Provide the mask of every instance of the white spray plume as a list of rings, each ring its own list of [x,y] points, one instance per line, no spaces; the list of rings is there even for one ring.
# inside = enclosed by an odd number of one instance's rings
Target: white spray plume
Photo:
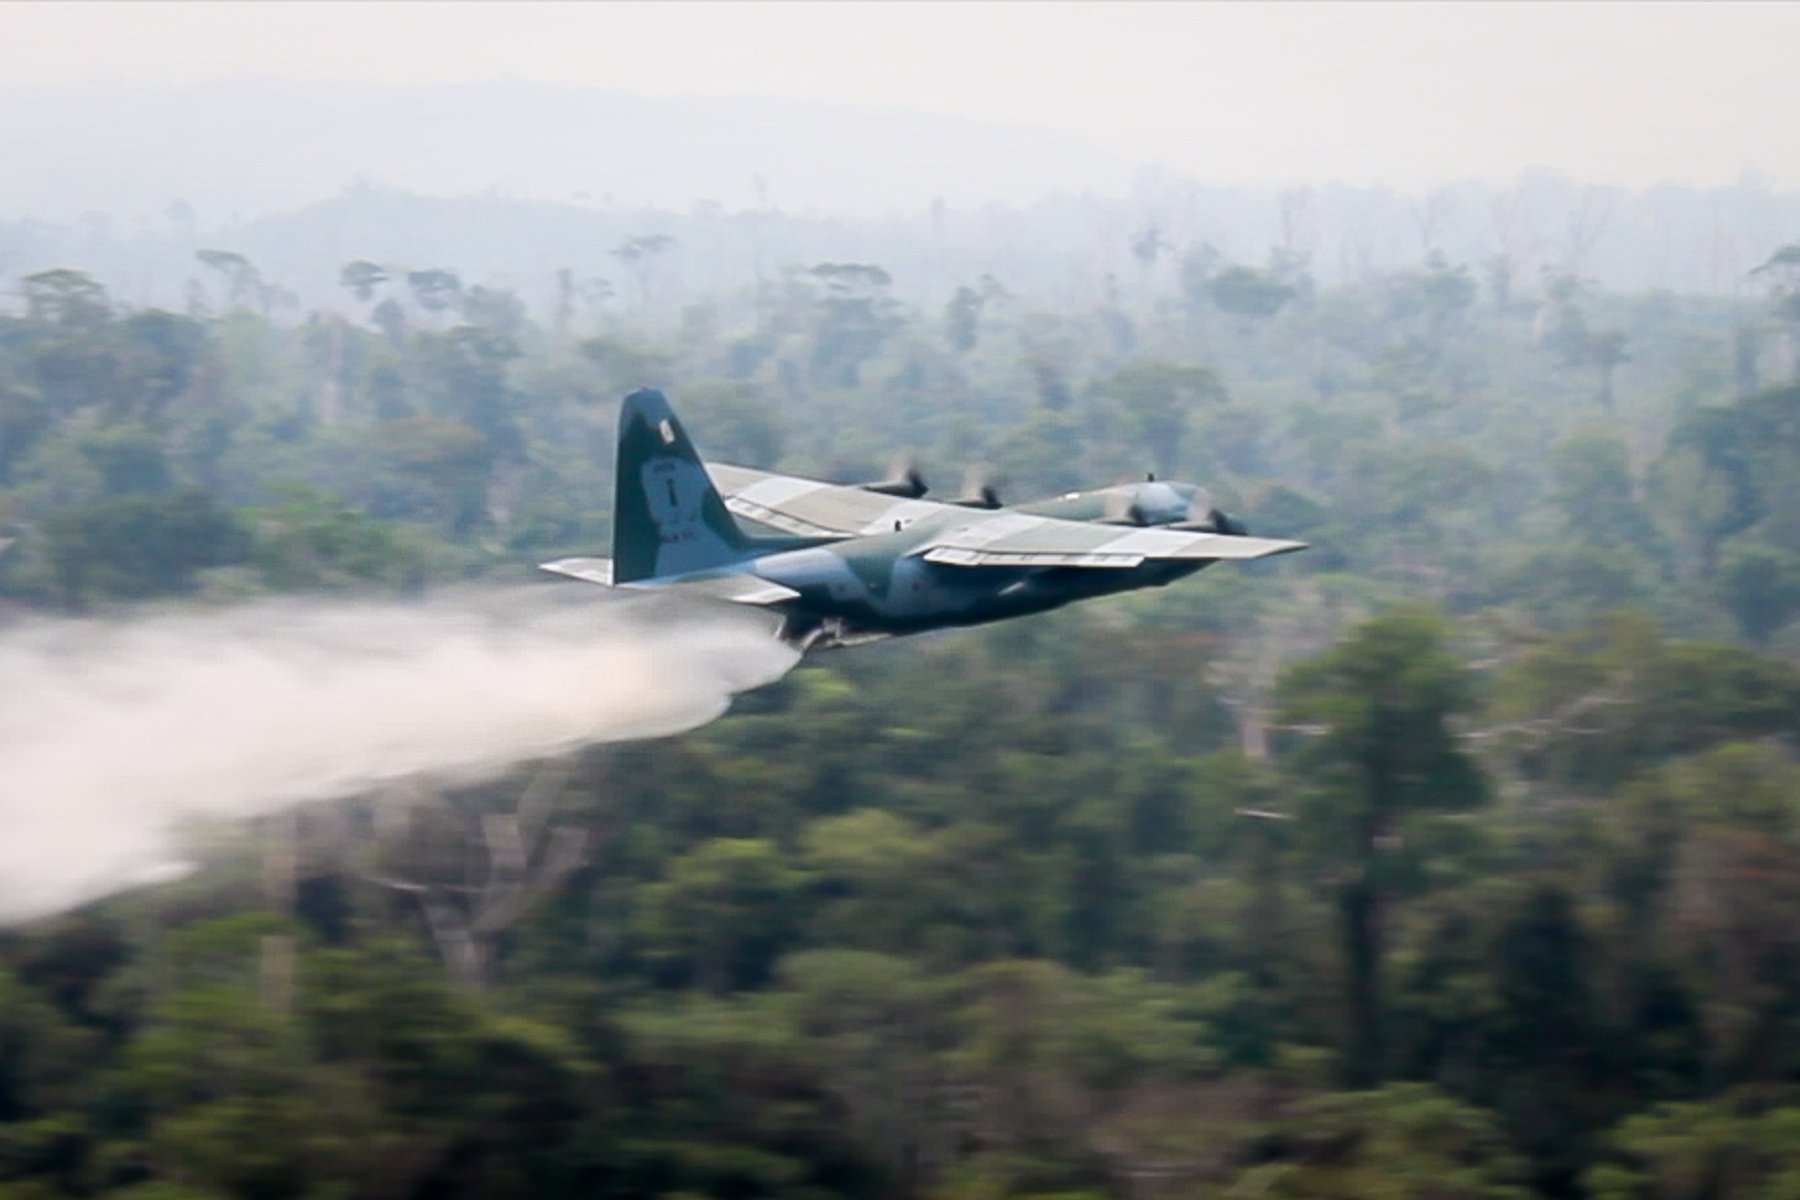
[[[792,667],[797,654],[775,637],[765,614],[657,598],[621,601],[592,589],[548,585],[450,593],[411,603],[267,602],[208,612],[99,621],[34,621],[0,632],[0,925],[41,916],[179,871],[175,828],[186,819],[252,817],[305,801],[352,794],[406,775],[480,774],[591,743],[664,735],[703,724],[724,712],[733,693],[772,682]]]

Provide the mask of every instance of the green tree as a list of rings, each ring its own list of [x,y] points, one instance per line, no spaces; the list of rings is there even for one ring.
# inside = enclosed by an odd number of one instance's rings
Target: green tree
[[[1602,795],[1637,773],[1724,742],[1774,735],[1791,728],[1800,710],[1800,673],[1788,664],[1730,644],[1667,641],[1651,619],[1632,612],[1610,612],[1520,654],[1498,678],[1488,713],[1499,723],[1489,732],[1498,758],[1521,778]]]
[[[63,600],[77,609],[93,599],[133,599],[190,591],[200,570],[243,562],[249,552],[249,531],[235,514],[219,506],[207,492],[190,486],[162,496],[130,496],[107,500],[90,507],[56,514],[44,525],[48,551]]]
[[[345,587],[379,581],[397,583],[416,576],[423,569],[419,556],[394,525],[370,517],[333,496],[301,487],[287,488],[279,502],[250,513],[255,535],[250,558],[269,587],[282,592]]]
[[[1596,1200],[1778,1200],[1800,1189],[1800,1107],[1766,1107],[1753,1096],[1745,1095],[1708,1102],[1670,1103],[1625,1119],[1610,1136],[1610,1154],[1584,1176],[1585,1192]]]
[[[1551,455],[1552,499],[1561,511],[1568,530],[1588,548],[1625,547],[1641,555],[1653,555],[1656,549],[1656,533],[1637,499],[1626,446],[1616,434],[1596,431],[1576,435],[1558,444]]]
[[[687,982],[716,992],[758,986],[769,977],[776,961],[797,934],[800,917],[800,891],[808,876],[787,863],[779,850],[766,840],[750,838],[716,838],[671,861],[666,879],[640,888],[631,921],[647,958],[672,982]]]
[[[72,332],[89,332],[106,324],[112,317],[112,306],[105,287],[86,273],[66,268],[59,268],[35,273],[24,278],[21,285],[30,320]]]
[[[1315,857],[1334,893],[1344,974],[1342,1074],[1350,1086],[1369,1086],[1384,1073],[1382,963],[1394,854],[1418,814],[1466,809],[1485,799],[1484,777],[1455,737],[1452,720],[1474,707],[1473,681],[1468,670],[1448,649],[1449,628],[1442,617],[1427,609],[1407,608],[1380,616],[1352,631],[1337,647],[1288,671],[1278,686],[1283,721],[1312,731],[1288,761],[1310,792],[1304,817]]]
[[[1124,367],[1101,384],[1100,395],[1104,401],[1117,406],[1124,416],[1127,435],[1135,450],[1147,456],[1158,473],[1173,475],[1182,461],[1182,442],[1191,421],[1202,411],[1222,404],[1227,394],[1217,376],[1207,368],[1163,362],[1154,362]]]
[[[828,942],[893,953],[919,949],[919,935],[944,914],[929,902],[937,850],[932,840],[905,819],[880,809],[860,809],[844,815],[821,818],[808,825],[801,835],[805,862],[820,883],[825,896],[815,916],[815,926]]]
[[[165,494],[170,488],[173,475],[166,448],[166,440],[140,425],[114,424],[92,431],[80,439],[79,449],[99,473],[106,496],[111,497]]]
[[[1751,277],[1762,276],[1768,281],[1768,302],[1770,315],[1782,331],[1793,357],[1794,382],[1800,382],[1800,353],[1794,353],[1800,346],[1800,244],[1789,244],[1779,248],[1765,261],[1749,273]]]
[[[1764,544],[1733,539],[1720,557],[1715,583],[1720,599],[1732,616],[1743,636],[1753,643],[1766,644],[1774,634],[1800,615],[1800,555]]]
[[[682,390],[682,408],[685,421],[690,428],[704,431],[706,454],[722,461],[770,467],[780,460],[785,443],[785,431],[779,414],[749,386],[739,382],[700,380]]]
[[[903,323],[891,294],[892,277],[879,265],[849,262],[821,262],[806,273],[824,287],[815,303],[809,368],[815,381],[828,387],[855,387],[860,383],[863,366],[878,354]]]
[[[979,339],[980,319],[984,301],[982,294],[966,286],[960,286],[946,306],[944,318],[946,340],[957,353],[966,353],[974,349]]]
[[[1587,1139],[1608,1114],[1611,1101],[1599,1091],[1606,1065],[1600,1047],[1608,1036],[1592,986],[1594,953],[1566,888],[1543,882],[1529,889],[1501,925],[1494,941],[1492,978],[1495,1006],[1483,1031],[1489,1097],[1531,1165],[1533,1182],[1542,1194],[1568,1194],[1588,1157]]]
[[[778,974],[784,1013],[804,1039],[801,1053],[818,1066],[822,1085],[844,1105],[861,1139],[905,1190],[921,1188],[949,1157],[956,1110],[948,1100],[956,1081],[942,1052],[953,1038],[943,982],[925,977],[911,960],[863,950],[815,949],[782,959]]]
[[[344,265],[340,272],[339,283],[351,291],[358,301],[367,303],[372,300],[376,290],[388,282],[388,272],[379,264],[365,260],[357,260]]]
[[[1252,321],[1265,320],[1275,314],[1297,295],[1295,288],[1272,273],[1243,265],[1234,265],[1212,273],[1205,279],[1204,290],[1209,299],[1222,311]]]
[[[406,282],[416,302],[427,312],[436,314],[445,312],[457,306],[464,294],[460,277],[454,272],[440,267],[406,272]]]
[[[195,256],[203,265],[219,273],[226,282],[228,303],[234,307],[262,304],[264,289],[259,272],[246,256],[237,252],[209,249],[199,249]]]
[[[1300,1102],[1279,1122],[1274,1161],[1245,1170],[1235,1182],[1231,1192],[1301,1200],[1327,1196],[1337,1200],[1525,1200],[1521,1166],[1489,1115],[1421,1084],[1393,1084],[1378,1090],[1327,1095]]]

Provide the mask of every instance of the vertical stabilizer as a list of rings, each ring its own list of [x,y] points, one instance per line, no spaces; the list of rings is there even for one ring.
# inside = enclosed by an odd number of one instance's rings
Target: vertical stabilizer
[[[633,392],[623,400],[618,427],[613,542],[613,579],[621,583],[730,565],[754,553],[724,504],[687,435],[661,391],[645,388]]]

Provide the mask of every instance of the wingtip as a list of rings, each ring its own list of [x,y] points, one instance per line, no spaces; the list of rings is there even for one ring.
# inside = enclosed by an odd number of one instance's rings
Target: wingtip
[[[1257,538],[1243,539],[1253,544],[1253,552],[1240,556],[1249,559],[1261,559],[1295,552],[1308,548],[1308,543],[1279,539]]]

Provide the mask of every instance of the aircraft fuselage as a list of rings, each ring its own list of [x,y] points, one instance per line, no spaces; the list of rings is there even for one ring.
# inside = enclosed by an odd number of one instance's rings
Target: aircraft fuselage
[[[780,552],[757,558],[739,568],[800,594],[778,606],[787,615],[789,636],[817,646],[913,633],[940,627],[973,625],[1051,610],[1076,601],[1165,584],[1189,576],[1209,563],[1150,561],[1126,569],[1097,569],[1084,567],[992,568],[975,571],[929,562],[916,551],[959,519],[953,515],[922,518],[890,533],[866,535],[858,540]]]

